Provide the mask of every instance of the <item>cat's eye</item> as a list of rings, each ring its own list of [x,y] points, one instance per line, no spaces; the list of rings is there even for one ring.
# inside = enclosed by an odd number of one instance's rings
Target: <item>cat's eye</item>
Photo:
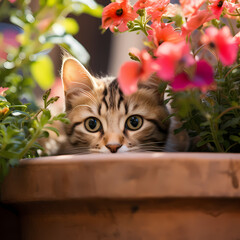
[[[93,133],[98,131],[100,130],[102,126],[100,120],[94,117],[90,117],[86,119],[84,123],[86,130],[88,130],[88,131]]]
[[[126,128],[130,130],[135,131],[141,128],[143,123],[143,118],[141,116],[137,115],[134,115],[130,116],[127,120],[125,126],[126,124]]]

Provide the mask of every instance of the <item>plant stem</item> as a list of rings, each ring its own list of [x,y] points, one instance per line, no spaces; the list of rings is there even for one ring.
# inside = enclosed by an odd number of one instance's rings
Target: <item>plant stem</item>
[[[36,141],[40,134],[42,129],[37,129],[35,133],[31,139],[27,144],[19,155],[19,159],[22,159],[34,143]]]
[[[215,126],[215,125],[211,119],[209,122],[210,123],[210,127],[214,143],[216,147],[218,152],[224,152],[224,148],[223,150],[218,140],[217,133],[216,135],[217,130]]]
[[[232,107],[231,107],[227,109],[217,116],[216,120],[218,121],[221,117],[230,111],[237,109],[240,109],[240,106],[234,106]]]
[[[225,78],[226,79],[229,74],[235,69],[239,67],[240,67],[240,64],[237,65],[232,68],[226,73]]]

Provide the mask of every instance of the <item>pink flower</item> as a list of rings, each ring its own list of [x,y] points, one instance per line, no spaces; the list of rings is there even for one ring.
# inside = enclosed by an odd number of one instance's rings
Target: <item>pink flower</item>
[[[233,38],[235,42],[239,45],[240,45],[240,32],[239,32],[233,37],[235,38]]]
[[[171,42],[175,43],[179,42],[183,40],[182,36],[176,31],[175,31],[173,27],[169,24],[162,23],[155,21],[151,26],[152,30],[150,30],[148,31],[149,37],[148,35],[148,40],[153,42],[155,45],[157,47],[164,42]]]
[[[134,6],[134,10],[137,11],[137,10],[145,8],[146,11],[148,16],[151,16],[151,18],[154,22],[155,20],[160,21],[162,16],[167,10],[168,5],[170,2],[170,0],[163,0],[159,1],[153,0],[140,0],[136,2]]]
[[[145,50],[141,52],[135,49],[131,50],[140,60],[140,62],[134,62],[132,61],[126,62],[121,66],[118,79],[119,85],[122,90],[124,94],[129,95],[133,93],[137,90],[137,85],[138,81],[144,81],[148,79],[154,71],[153,67],[154,65],[152,64],[153,62],[152,58],[149,53]]]
[[[225,6],[226,1],[224,0],[211,0],[208,2],[212,4],[209,5],[209,8],[215,16],[215,18],[219,19]]]
[[[105,29],[110,28],[110,29],[113,33],[116,26],[120,32],[125,32],[123,31],[129,30],[128,29],[127,25],[128,21],[133,21],[136,17],[137,19],[137,15],[134,11],[128,0],[118,0],[115,2],[111,3],[103,9],[102,18],[102,27]]]
[[[207,10],[200,10],[196,12],[192,15],[192,16],[188,18],[186,23],[182,26],[182,35],[185,36],[189,34],[193,31],[200,27],[201,26],[205,23],[213,19],[214,17],[211,12],[210,12]]]
[[[238,14],[238,13],[237,9],[240,8],[240,4],[239,1],[234,0],[231,0],[223,2],[225,3],[225,8],[226,8],[228,13],[233,14]],[[228,15],[229,18],[229,16],[231,17],[233,16]]]
[[[206,29],[205,34],[202,38],[202,42],[205,44],[209,44],[207,45],[216,52],[219,57],[220,61],[225,65],[229,65],[233,64],[236,60],[237,55],[238,51],[238,45],[236,41],[232,36],[230,30],[227,26],[226,26],[219,30],[218,29],[214,27],[210,27]]]
[[[183,41],[179,43],[177,43],[165,42],[159,46],[155,53],[157,57],[155,61],[158,67],[157,72],[158,76],[162,79],[167,81],[171,81],[179,70],[180,69],[181,71],[183,67],[187,67],[191,66],[194,62],[194,57],[190,54],[189,45]]]
[[[213,69],[210,64],[203,60],[201,60],[197,62],[196,63],[195,71],[192,77],[190,77],[187,73],[183,72],[179,74],[175,77],[173,83],[172,81],[171,85],[174,91],[181,91],[192,88],[198,88],[202,90],[204,92],[209,89],[209,88],[212,84],[214,81],[214,73]]]
[[[164,14],[164,15],[169,17],[173,17],[178,14],[179,9],[180,9],[178,4],[173,4],[169,3]]]
[[[10,88],[5,87],[4,89],[4,87],[0,87],[0,95],[3,96],[5,91],[9,89]]]
[[[202,6],[205,1],[206,0],[180,0],[180,2],[184,16],[186,17],[190,17],[191,16]]]
[[[1,41],[0,48],[0,59],[6,60],[7,58],[7,51],[6,51],[9,47],[13,47],[15,48],[19,47],[20,43],[18,42],[16,38],[18,34],[18,32],[11,30],[4,30],[2,33],[2,37],[0,43]]]

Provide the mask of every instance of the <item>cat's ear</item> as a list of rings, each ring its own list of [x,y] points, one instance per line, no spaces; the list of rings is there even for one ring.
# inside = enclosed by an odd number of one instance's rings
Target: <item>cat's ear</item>
[[[61,72],[61,76],[64,88],[65,93],[69,90],[71,90],[77,88],[83,89],[88,91],[93,89],[96,85],[96,83],[91,75],[87,70],[79,61],[74,58],[70,56],[65,56],[63,59],[62,67]]]

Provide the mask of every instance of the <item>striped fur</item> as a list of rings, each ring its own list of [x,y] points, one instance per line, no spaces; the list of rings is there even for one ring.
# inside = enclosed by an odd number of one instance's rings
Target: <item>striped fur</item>
[[[71,124],[65,126],[65,140],[59,149],[58,154],[73,154],[98,153],[123,152],[156,151],[163,151],[167,149],[166,143],[172,144],[169,141],[169,134],[170,120],[167,118],[169,114],[167,109],[163,103],[163,96],[159,94],[157,81],[154,77],[145,83],[141,83],[137,92],[129,96],[124,95],[119,87],[117,79],[109,77],[99,79],[91,76],[83,66],[71,57],[68,63],[68,59],[63,62],[62,77],[65,91],[66,107],[67,115],[71,122]],[[129,130],[126,126],[127,119],[133,115],[141,116],[143,120],[141,128],[135,131]],[[96,132],[89,132],[85,126],[85,121],[90,117],[94,117],[100,120],[102,127]],[[114,151],[109,150],[109,145],[120,146]]]

